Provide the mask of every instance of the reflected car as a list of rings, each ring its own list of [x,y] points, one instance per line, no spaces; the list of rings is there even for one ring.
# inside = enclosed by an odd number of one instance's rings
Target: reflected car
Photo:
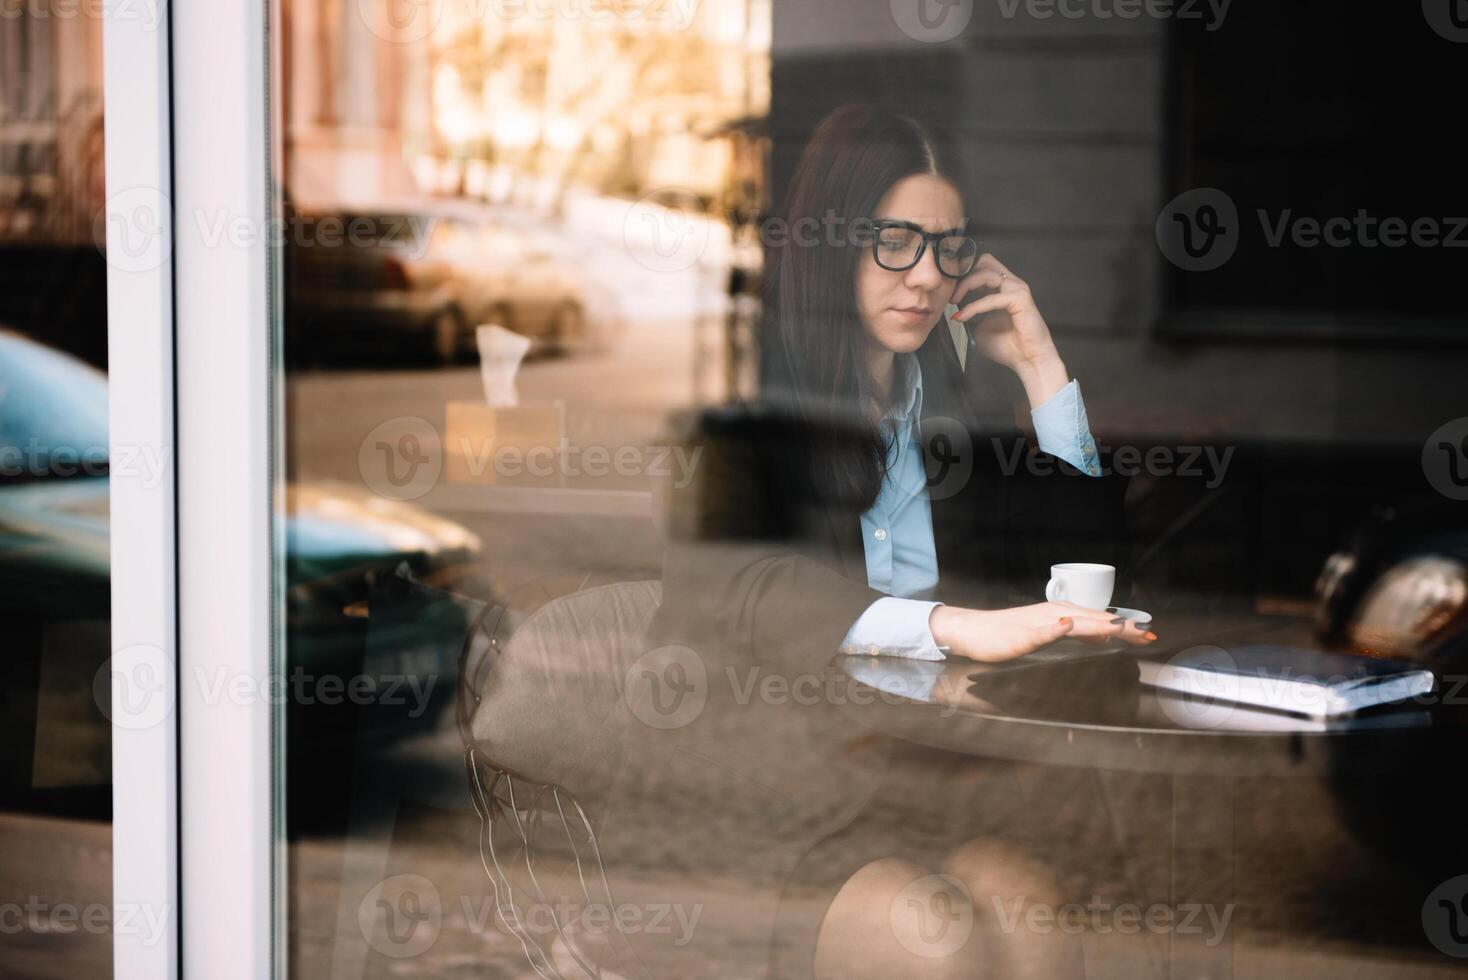
[[[110,803],[110,736],[105,707],[113,679],[107,671],[111,642],[107,377],[74,357],[7,330],[0,330],[0,606],[11,640],[0,690],[0,807],[104,816]],[[473,566],[482,542],[461,525],[404,502],[387,500],[353,484],[312,481],[286,487],[285,574],[289,670],[309,676],[314,691],[320,678],[430,670],[449,673],[467,623],[415,622],[399,616],[373,628],[374,662],[367,663],[369,627],[365,606],[383,579],[435,580]],[[315,732],[352,726],[356,716],[320,699],[291,699],[287,723]],[[386,731],[392,735],[433,724],[452,697],[451,684],[439,684],[434,702]],[[119,465],[157,468],[155,460],[118,456]]]
[[[470,209],[424,206],[414,210],[340,211],[295,214],[285,245],[290,355],[295,359],[332,362],[357,359],[376,351],[391,355],[414,349],[444,364],[476,357],[475,328],[492,322],[530,338],[538,351],[570,352],[586,343],[586,281],[574,264],[556,253],[555,241],[498,225]]]

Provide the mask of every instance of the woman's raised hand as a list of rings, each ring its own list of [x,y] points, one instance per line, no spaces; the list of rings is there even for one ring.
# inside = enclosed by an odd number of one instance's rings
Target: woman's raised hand
[[[1069,635],[1098,644],[1118,637],[1133,645],[1144,645],[1157,640],[1157,635],[1109,612],[1081,607],[1067,601],[1056,601],[998,610],[977,610],[943,605],[935,607],[930,615],[929,625],[936,644],[949,648],[951,653],[984,663],[1002,662],[1024,655]]]
[[[1014,371],[1023,382],[1033,407],[1040,405],[1069,381],[1068,374],[1028,285],[989,253],[984,253],[970,274],[956,284],[952,298],[955,303],[980,290],[989,291],[961,306],[953,318],[968,324],[977,347],[984,356]]]

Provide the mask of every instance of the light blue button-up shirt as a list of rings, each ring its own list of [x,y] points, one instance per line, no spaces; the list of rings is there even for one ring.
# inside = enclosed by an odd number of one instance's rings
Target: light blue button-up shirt
[[[918,430],[922,407],[922,375],[915,355],[899,354],[894,362],[894,384],[899,394],[880,424],[887,446],[887,473],[875,504],[860,517],[869,586],[888,595],[874,602],[849,630],[841,648],[846,653],[905,656],[931,660],[943,660],[943,651],[935,643],[927,623],[933,607],[940,604],[930,599],[939,579],[930,507]],[[1078,383],[1073,380],[1030,413],[1040,448],[1093,476],[1100,472]]]

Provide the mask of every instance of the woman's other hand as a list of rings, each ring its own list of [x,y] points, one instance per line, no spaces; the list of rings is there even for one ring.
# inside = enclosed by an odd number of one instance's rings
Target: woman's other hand
[[[1101,644],[1117,637],[1133,645],[1145,645],[1158,639],[1155,633],[1107,612],[1082,607],[1060,600],[998,610],[977,610],[943,605],[935,607],[930,615],[929,626],[936,643],[949,649],[951,653],[985,664],[1015,659],[1067,636]]]
[[[1014,371],[1024,385],[1032,408],[1038,407],[1068,383],[1069,376],[1027,284],[989,253],[984,253],[970,274],[956,284],[952,298],[955,303],[980,290],[989,291],[960,307],[953,319],[968,324],[978,349],[988,358]]]

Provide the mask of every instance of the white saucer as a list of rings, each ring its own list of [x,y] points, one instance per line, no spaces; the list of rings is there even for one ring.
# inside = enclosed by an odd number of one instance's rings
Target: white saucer
[[[1150,624],[1152,620],[1152,615],[1145,611],[1122,607],[1108,607],[1105,611],[1142,625]]]

